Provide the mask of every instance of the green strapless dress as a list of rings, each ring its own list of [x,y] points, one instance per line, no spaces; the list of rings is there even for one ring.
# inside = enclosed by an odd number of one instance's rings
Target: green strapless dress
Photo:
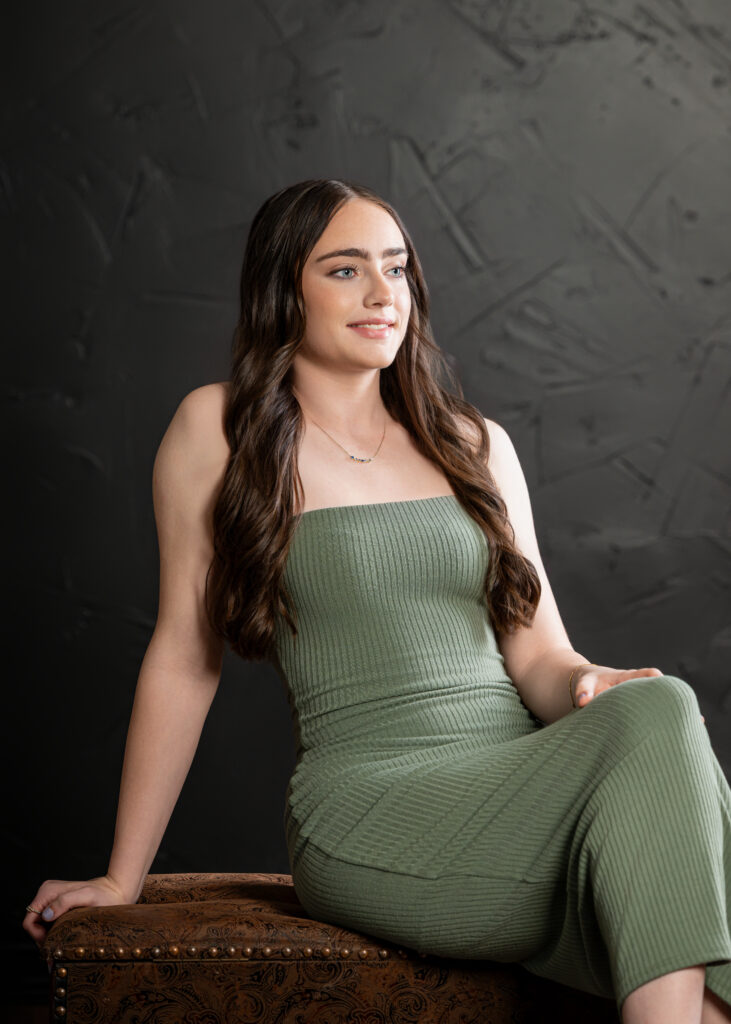
[[[708,987],[731,1004],[731,791],[710,744],[694,691],[684,680],[668,675],[624,682],[552,724],[544,725],[526,708],[507,674],[487,613],[483,586],[488,564],[487,538],[455,496],[322,508],[300,516],[285,569],[285,581],[298,612],[299,634],[295,639],[281,617],[277,622],[275,662],[287,685],[295,732],[297,761],[287,792],[284,819],[295,890],[310,915],[442,957],[515,961],[539,975],[621,1002],[635,987],[671,970],[706,962]]]

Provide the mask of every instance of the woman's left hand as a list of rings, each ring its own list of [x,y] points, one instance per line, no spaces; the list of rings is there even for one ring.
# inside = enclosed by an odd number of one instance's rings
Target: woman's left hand
[[[661,676],[663,673],[656,667],[627,670],[620,670],[606,666],[588,665],[577,668],[571,680],[572,691],[575,695],[575,703],[578,708],[584,707],[598,694],[629,679]],[[701,719],[704,724],[706,720],[702,714]]]
[[[585,706],[598,694],[629,679],[660,676],[664,674],[656,667],[627,670],[622,670],[600,665],[587,665],[577,668],[572,679],[572,689],[575,696],[575,705],[580,708]]]

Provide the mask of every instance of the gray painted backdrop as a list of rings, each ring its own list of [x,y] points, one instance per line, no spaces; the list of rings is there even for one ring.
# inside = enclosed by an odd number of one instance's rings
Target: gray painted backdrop
[[[5,151],[0,179],[7,245],[8,453],[16,475],[6,506],[11,542],[8,616],[15,659],[8,683],[9,792],[2,830],[13,882],[13,903],[5,902],[4,950],[25,964],[24,986],[43,990],[46,974],[19,925],[24,906],[44,878],[84,878],[105,872],[111,845],[124,740],[136,679],[157,611],[157,553],[150,489],[153,455],[179,400],[195,386],[226,378],[240,264],[250,217],[267,194],[306,176],[348,176],[376,188],[397,205],[414,237],[430,283],[436,339],[455,362],[469,400],[508,429],[523,462],[546,566],[573,644],[589,660],[625,667],[653,665],[684,678],[697,690],[718,757],[730,769],[729,465],[731,340],[730,144],[731,14],[726,0],[622,0],[588,5],[582,0],[406,0],[402,2],[73,2],[19,7],[3,102]],[[274,669],[230,657],[190,775],[152,870],[288,870],[282,831],[283,794],[294,757],[285,697]]]

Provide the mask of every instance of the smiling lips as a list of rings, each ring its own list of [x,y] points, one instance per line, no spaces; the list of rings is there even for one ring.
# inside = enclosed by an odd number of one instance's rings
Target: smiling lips
[[[352,322],[349,326],[378,325],[384,324],[389,325],[393,325],[395,321],[386,318],[382,318],[374,317],[376,318],[364,319],[360,321]]]
[[[396,322],[380,318],[375,318],[351,323],[348,326],[356,331],[363,336],[373,338],[382,337],[389,333]]]

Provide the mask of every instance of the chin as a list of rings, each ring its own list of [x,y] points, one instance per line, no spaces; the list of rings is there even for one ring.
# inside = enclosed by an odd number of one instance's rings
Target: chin
[[[362,353],[369,365],[380,367],[387,367],[392,364],[397,354],[399,346],[392,348],[384,349],[377,351],[366,354]]]

